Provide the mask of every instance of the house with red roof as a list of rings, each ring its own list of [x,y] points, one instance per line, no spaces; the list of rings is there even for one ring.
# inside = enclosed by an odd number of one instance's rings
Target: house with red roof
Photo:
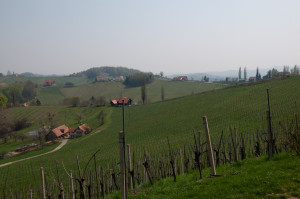
[[[96,77],[95,82],[106,82],[108,80],[105,78],[97,78]]]
[[[46,141],[51,141],[63,138],[68,138],[70,136],[69,133],[69,129],[66,125],[62,125],[60,126],[55,128],[50,131],[46,136]]]
[[[47,87],[45,86],[51,86],[56,82],[53,80],[44,80],[43,82],[43,86]]]
[[[124,105],[127,106],[127,105],[131,105],[132,101],[131,98],[123,97],[119,98],[118,98],[114,100],[111,100],[110,104],[112,105],[110,106],[121,106],[123,105],[123,101],[124,101]]]
[[[256,81],[256,77],[249,77],[249,82],[255,82]]]
[[[186,76],[175,76],[177,77],[173,77],[173,80],[188,81],[188,77]]]
[[[77,128],[74,130],[73,128],[72,131],[70,133],[70,138],[74,138],[83,136],[91,132],[92,130],[87,124],[83,124],[81,125]]]

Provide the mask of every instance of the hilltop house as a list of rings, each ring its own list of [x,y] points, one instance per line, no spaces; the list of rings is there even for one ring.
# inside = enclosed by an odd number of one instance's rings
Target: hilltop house
[[[124,97],[122,98],[118,98],[115,100],[111,100],[110,104],[112,105],[110,106],[122,106],[123,104],[123,100],[124,102],[125,107],[127,105],[131,105],[132,101],[131,98]]]
[[[290,72],[278,72],[278,74],[280,77],[289,76],[290,74]]]
[[[177,76],[172,78],[174,79],[172,80],[179,80],[184,81],[188,81],[188,77],[186,76]]]
[[[256,77],[249,77],[249,82],[255,82],[256,81]]]
[[[106,82],[108,80],[105,78],[97,78],[96,77],[95,82]]]
[[[81,125],[77,128],[76,129],[72,128],[70,131],[70,137],[73,138],[80,137],[85,135],[91,132],[91,128],[86,124],[83,124]]]
[[[62,125],[58,127],[51,130],[46,136],[46,141],[51,141],[63,138],[68,138],[69,136],[69,129],[66,125]]]
[[[56,82],[53,80],[44,80],[43,82],[43,86],[47,87],[45,86],[51,86]]]

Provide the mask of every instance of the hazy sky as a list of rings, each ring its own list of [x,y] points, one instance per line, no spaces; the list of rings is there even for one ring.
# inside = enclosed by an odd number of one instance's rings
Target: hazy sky
[[[0,0],[0,72],[5,73],[9,70],[17,73],[30,72],[45,74],[66,74],[83,71],[91,67],[104,66],[124,66],[152,72],[179,73],[217,71],[236,69],[241,66],[253,69],[257,67],[265,68],[275,66],[300,64],[300,0],[294,0],[198,0],[155,0],[91,0],[87,1],[63,0]]]

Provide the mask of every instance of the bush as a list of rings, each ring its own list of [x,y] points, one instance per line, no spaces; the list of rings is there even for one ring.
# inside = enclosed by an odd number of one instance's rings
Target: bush
[[[146,85],[147,84],[151,83],[154,79],[154,77],[153,73],[149,72],[151,73],[136,73],[132,75],[126,77],[126,81],[125,79],[124,84],[125,85],[129,87],[138,87],[143,85],[145,81]]]
[[[17,131],[21,130],[30,126],[31,125],[28,121],[27,118],[22,118],[24,119],[16,120],[15,119],[14,126],[14,130]]]

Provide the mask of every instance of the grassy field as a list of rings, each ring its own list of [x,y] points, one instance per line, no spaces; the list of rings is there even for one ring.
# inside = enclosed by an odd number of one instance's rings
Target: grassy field
[[[114,99],[118,97],[124,96],[129,97],[133,99],[134,103],[141,101],[141,87],[130,88],[126,87],[120,82],[97,82],[99,83],[94,83],[82,85],[70,88],[47,88],[38,94],[38,98],[48,100],[48,89],[52,93],[57,96],[56,101],[57,102],[63,98],[60,96],[69,97],[79,97],[83,99],[89,99],[93,96],[96,98],[103,96],[108,100]],[[147,85],[147,98],[148,102],[154,102],[161,101],[161,87],[164,87],[165,99],[171,99],[184,96],[189,95],[193,93],[198,93],[210,90],[212,90],[225,87],[223,85],[212,83],[194,82],[190,81],[188,82],[165,80],[167,79],[156,79],[153,83]],[[50,102],[55,102],[55,99]]]
[[[292,77],[284,80],[272,81],[260,84],[241,86],[231,88],[212,91],[157,103],[146,105],[126,107],[126,142],[132,144],[133,150],[140,151],[144,147],[151,153],[159,153],[163,151],[167,148],[167,136],[169,136],[171,144],[175,146],[186,144],[192,142],[193,129],[198,130],[203,130],[202,123],[202,116],[207,115],[208,120],[213,140],[219,137],[222,130],[228,135],[228,126],[236,126],[239,132],[252,132],[259,128],[266,129],[267,125],[266,120],[267,98],[265,89],[270,88],[270,97],[273,125],[291,116],[295,112],[300,101],[300,93],[297,88],[300,82],[300,77]],[[97,131],[93,134],[77,139],[72,140],[61,150],[52,154],[18,164],[12,165],[8,168],[0,168],[0,176],[10,175],[10,180],[6,184],[11,185],[18,181],[18,186],[29,186],[27,179],[37,178],[41,166],[45,167],[48,173],[55,173],[54,168],[55,160],[61,161],[63,160],[67,170],[76,170],[75,160],[75,156],[78,155],[83,167],[96,150],[100,149],[97,159],[101,164],[106,165],[107,163],[117,161],[119,152],[118,141],[118,134],[122,127],[122,117],[121,108],[110,108],[106,123],[101,129],[103,131]],[[30,183],[40,183],[34,180]],[[0,189],[5,185],[0,183]],[[17,109],[16,112],[10,114],[19,114]],[[59,115],[64,115],[64,110]]]
[[[6,83],[23,82],[30,80],[36,84],[41,85],[38,89],[37,98],[41,101],[42,105],[51,105],[59,103],[63,99],[67,97],[79,97],[82,99],[88,100],[93,96],[96,98],[103,96],[108,100],[123,96],[129,97],[133,99],[134,103],[141,101],[141,88],[139,87],[131,88],[125,87],[122,82],[101,82],[95,83],[83,77],[0,77],[0,83]],[[205,91],[217,89],[225,87],[226,86],[222,84],[210,83],[206,83],[194,81],[183,82],[181,81],[174,81],[166,79],[155,79],[155,81],[147,85],[147,102],[154,102],[161,101],[161,87],[164,87],[165,99],[171,99]],[[42,87],[43,83],[42,82],[47,79],[55,80],[56,87]],[[66,87],[64,86],[66,82],[70,82],[74,84],[74,87]]]
[[[273,160],[269,161],[265,156],[257,159],[249,159],[229,165],[222,166],[217,169],[217,173],[221,175],[220,177],[210,178],[210,169],[204,169],[204,178],[199,181],[199,172],[195,171],[177,177],[177,182],[173,182],[173,178],[169,178],[155,182],[153,186],[143,186],[139,188],[133,193],[129,194],[127,198],[138,199],[142,199],[146,198],[153,199],[168,198],[172,199],[189,198],[263,198],[300,198],[300,157],[296,157],[289,154],[278,154]],[[108,195],[108,198],[120,198],[120,193]]]

